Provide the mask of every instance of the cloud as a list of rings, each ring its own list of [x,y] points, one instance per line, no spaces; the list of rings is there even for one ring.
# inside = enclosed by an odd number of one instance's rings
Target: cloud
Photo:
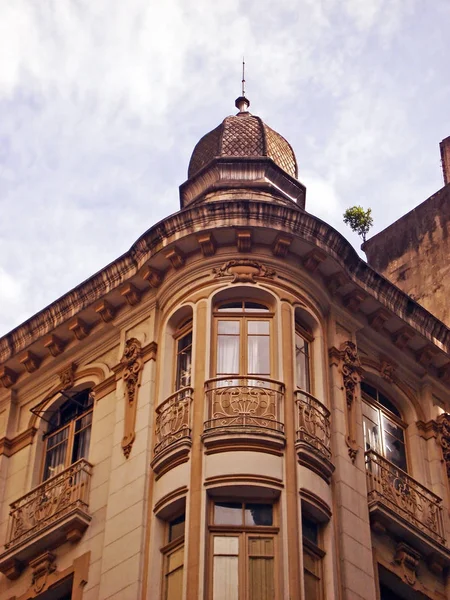
[[[178,186],[185,180],[190,153],[198,139],[234,110],[233,102],[240,90],[240,58],[245,54],[247,66],[247,90],[253,111],[288,138],[297,153],[300,177],[308,186],[307,207],[342,231],[341,213],[352,204],[372,205],[380,229],[389,223],[394,205],[404,211],[421,200],[431,169],[438,168],[430,150],[423,154],[423,135],[431,145],[440,128],[434,120],[433,137],[429,108],[417,78],[425,73],[428,88],[438,87],[443,93],[432,95],[437,119],[447,113],[450,87],[442,88],[439,62],[434,59],[448,49],[448,36],[435,31],[432,12],[441,14],[446,8],[439,0],[428,8],[426,17],[417,11],[418,0],[280,0],[275,4],[266,0],[232,0],[212,5],[206,0],[171,0],[149,3],[144,0],[85,0],[37,2],[17,0],[0,4],[0,230],[0,271],[9,283],[5,289],[15,290],[15,300],[7,300],[4,291],[0,330],[6,331],[59,296],[125,251],[145,229],[179,208]],[[420,71],[411,69],[420,45]]]

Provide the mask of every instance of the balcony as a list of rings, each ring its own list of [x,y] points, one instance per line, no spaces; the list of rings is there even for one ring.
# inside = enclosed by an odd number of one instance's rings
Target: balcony
[[[204,432],[202,437],[207,453],[233,449],[240,450],[257,450],[279,454],[283,451],[285,442],[284,425],[280,422],[280,418],[284,396],[284,384],[268,378],[256,377],[220,377],[208,380],[205,384],[205,393],[207,405],[208,419],[204,424]]]
[[[187,387],[176,392],[170,396],[156,408],[156,421],[154,455],[151,465],[157,475],[161,475],[169,469],[187,460],[191,444],[191,411],[193,388]]]
[[[11,579],[17,578],[25,565],[33,558],[50,548],[54,548],[68,541],[75,542],[79,540],[90,523],[91,519],[88,509],[89,491],[92,465],[85,460],[81,459],[57,475],[49,479],[30,492],[11,504],[10,516],[5,551],[0,557],[0,571]]]
[[[371,450],[365,453],[368,494],[369,513],[374,530],[382,533],[387,531],[414,547],[425,556],[432,557],[434,565],[449,566],[450,562],[449,550],[445,547],[445,533],[443,515],[442,500],[437,496],[393,464],[377,453]]]
[[[314,471],[329,483],[334,469],[331,458],[330,411],[319,401],[307,392],[298,390],[295,392],[296,412],[297,419],[296,428],[296,447],[299,463]]]

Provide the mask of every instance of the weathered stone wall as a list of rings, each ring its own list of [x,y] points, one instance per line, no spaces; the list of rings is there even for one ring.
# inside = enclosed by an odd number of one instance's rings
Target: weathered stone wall
[[[446,324],[450,324],[450,303],[448,299],[450,292],[450,185],[447,185],[424,202],[365,243],[363,248],[367,255],[369,265],[382,274]]]

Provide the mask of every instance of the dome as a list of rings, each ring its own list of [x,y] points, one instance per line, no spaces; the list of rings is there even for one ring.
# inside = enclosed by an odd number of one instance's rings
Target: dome
[[[282,136],[269,127],[258,117],[242,109],[246,109],[249,103],[244,97],[236,99],[236,104],[241,110],[236,116],[227,116],[220,125],[202,137],[195,147],[190,160],[188,171],[188,178],[193,177],[205,166],[215,158],[238,157],[268,157],[285,172],[293,178],[297,178],[297,162],[291,146]]]

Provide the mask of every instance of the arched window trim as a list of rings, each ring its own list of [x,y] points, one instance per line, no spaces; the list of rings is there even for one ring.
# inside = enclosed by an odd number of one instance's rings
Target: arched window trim
[[[192,378],[192,361],[193,339],[193,320],[191,316],[182,321],[173,334],[174,346],[173,375],[173,391],[175,392],[191,386]]]
[[[62,471],[81,458],[87,458],[89,452],[90,436],[94,403],[90,387],[85,389],[61,392],[59,399],[54,402],[59,405],[55,410],[48,409],[47,413],[51,414],[50,419],[46,419],[48,424],[47,431],[43,433],[44,447],[40,477],[40,481],[45,481]],[[64,419],[52,427],[52,421],[64,410],[73,405],[74,415],[69,419]],[[81,395],[86,395],[86,405],[84,408],[78,400]],[[56,460],[56,465],[50,464]],[[50,448],[51,441],[55,442]]]

